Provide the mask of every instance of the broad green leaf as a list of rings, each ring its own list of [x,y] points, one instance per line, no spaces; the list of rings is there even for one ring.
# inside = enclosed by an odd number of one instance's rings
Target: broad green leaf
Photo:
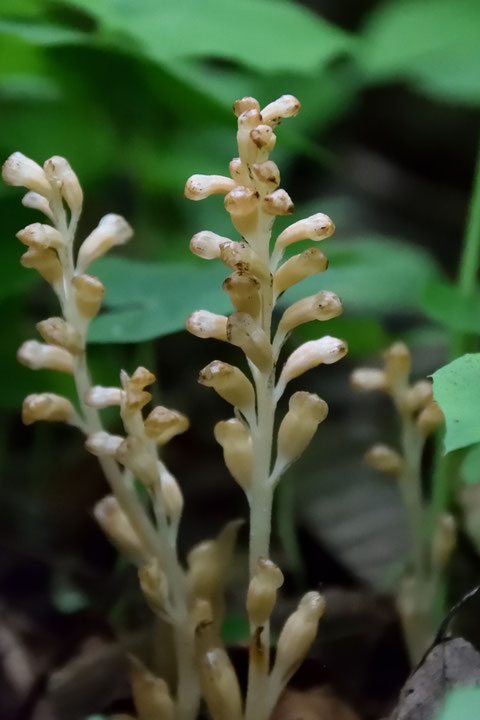
[[[221,289],[221,284],[227,273],[225,267],[215,262],[191,264],[168,263],[164,264],[140,262],[123,258],[104,258],[93,266],[93,272],[105,283],[107,313],[99,316],[92,325],[89,337],[90,342],[137,342],[183,330],[187,316],[196,309],[205,309],[219,313],[226,312],[230,307],[228,297]]]
[[[447,697],[443,708],[436,717],[436,720],[477,720],[480,715],[480,687],[462,687],[451,690]]]
[[[448,284],[438,278],[427,284],[421,303],[422,309],[429,318],[445,326],[452,331],[480,334],[480,293],[476,293],[473,297],[464,297],[457,286]]]
[[[379,315],[394,310],[416,310],[425,287],[437,273],[436,263],[424,250],[401,242],[379,237],[344,241],[336,237],[330,241],[323,243],[322,247],[330,262],[328,270],[320,275],[313,276],[293,287],[285,295],[285,299],[289,302],[317,292],[322,289],[334,290],[341,298],[346,313],[372,312]]]
[[[480,483],[480,444],[469,449],[462,463],[461,472],[462,480],[467,484],[475,484]]]
[[[433,375],[433,390],[435,399],[439,404],[446,418],[445,450],[448,452],[480,442],[480,353],[464,355],[436,371]]]
[[[362,53],[359,57],[369,80],[377,82],[405,79],[437,97],[475,103],[480,102],[480,3],[476,0],[399,0],[382,4],[371,16],[364,33]]]
[[[88,35],[82,32],[58,25],[31,23],[33,22],[20,22],[12,20],[0,20],[0,35],[12,35],[22,39],[35,45],[48,46],[76,44],[83,43],[88,40]]]
[[[346,33],[305,8],[285,0],[204,0],[200,3],[195,0],[86,0],[68,0],[68,4],[83,9],[97,18],[108,42],[114,42],[123,48],[142,53],[156,62],[170,62],[177,59],[199,57],[228,59],[263,72],[282,71],[311,72],[351,47],[351,40]]]

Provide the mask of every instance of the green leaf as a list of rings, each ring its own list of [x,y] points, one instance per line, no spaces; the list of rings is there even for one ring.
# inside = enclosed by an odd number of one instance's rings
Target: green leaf
[[[445,450],[448,452],[480,442],[480,353],[464,355],[436,371],[433,375],[433,386],[434,398],[439,404],[446,418]]]
[[[109,311],[93,321],[89,337],[90,342],[137,342],[168,334],[183,329],[188,315],[196,309],[205,309],[220,313],[228,311],[230,307],[228,296],[220,290],[222,282],[226,275],[226,268],[216,263],[181,264],[177,263],[146,263],[117,257],[104,259],[95,264],[93,271],[106,286],[106,304]]]
[[[331,289],[341,297],[346,313],[374,313],[379,315],[394,310],[417,310],[425,287],[437,274],[436,264],[429,254],[422,249],[400,242],[378,237],[373,238],[344,241],[336,239],[321,245],[329,259],[329,267],[327,272],[313,276],[293,287],[284,295],[288,303],[317,292],[322,289]]]
[[[156,0],[68,0],[68,4],[83,9],[98,19],[105,39],[120,46],[125,50],[139,51],[154,61],[161,63],[197,57],[229,59],[262,72],[280,71],[311,72],[351,47],[351,40],[346,33],[305,8],[284,0],[201,0],[164,0],[160,3]]]
[[[376,82],[408,80],[423,90],[444,99],[476,103],[480,102],[480,3],[476,0],[399,0],[381,5],[372,15],[363,35],[363,51],[359,57],[369,80]]]
[[[480,483],[480,444],[468,450],[462,463],[461,470],[461,477],[465,484],[475,484]]]
[[[0,34],[15,36],[35,45],[46,46],[81,44],[88,40],[89,36],[85,33],[58,25],[43,24],[28,22],[22,22],[11,20],[0,20]]]
[[[480,687],[461,687],[450,691],[446,699],[444,707],[437,716],[437,720],[478,720],[480,709]]]
[[[439,279],[435,279],[426,286],[421,305],[423,310],[429,318],[445,326],[449,329],[458,332],[480,334],[480,293],[478,292],[472,297],[465,297],[458,287],[447,283]]]

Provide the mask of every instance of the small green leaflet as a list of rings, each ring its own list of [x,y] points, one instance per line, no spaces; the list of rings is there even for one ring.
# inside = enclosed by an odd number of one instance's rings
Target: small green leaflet
[[[439,404],[445,416],[446,420],[445,451],[448,452],[480,442],[480,353],[464,355],[436,371],[433,375],[433,389],[434,397]]]

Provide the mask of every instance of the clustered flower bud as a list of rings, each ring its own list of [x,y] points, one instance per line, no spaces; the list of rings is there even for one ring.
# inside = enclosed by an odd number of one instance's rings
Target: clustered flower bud
[[[69,374],[73,374],[74,363],[72,354],[63,348],[45,344],[33,340],[24,342],[17,352],[17,358],[20,363],[32,369],[50,369]]]
[[[54,422],[64,422],[69,423],[73,421],[76,415],[75,411],[72,404],[68,399],[53,393],[29,394],[24,400],[22,408],[22,419],[25,425],[29,425],[40,420]]]
[[[255,626],[260,627],[267,624],[276,602],[277,590],[282,586],[284,579],[282,572],[275,563],[266,558],[259,558],[254,574],[249,584],[246,604],[248,616],[251,623]]]
[[[93,510],[94,517],[104,532],[119,552],[131,560],[136,564],[140,562],[144,555],[144,550],[137,534],[133,528],[128,518],[120,506],[116,497],[112,495],[108,495],[96,503]]]
[[[232,419],[225,421],[221,421],[217,423],[214,430],[215,438],[221,446],[223,450],[225,463],[229,471],[235,480],[245,489],[249,487],[251,482],[252,466],[252,444],[251,435],[244,423],[237,419]]]
[[[211,387],[225,400],[235,407],[245,411],[253,408],[255,401],[255,395],[253,387],[251,383],[243,372],[238,368],[229,364],[219,361],[213,361],[200,372],[199,379],[199,383],[207,387]]]
[[[135,658],[131,657],[130,677],[133,697],[135,706],[138,716],[138,720],[152,720],[159,717],[163,720],[175,720],[175,705],[170,694],[167,683],[162,679],[150,672],[140,661]]]
[[[102,256],[114,246],[124,244],[133,236],[133,230],[123,217],[115,214],[108,214],[101,219],[98,225],[83,242],[79,250],[77,260],[77,270],[79,274],[83,274],[89,265]]]
[[[289,464],[302,454],[311,441],[317,429],[318,425],[326,419],[328,412],[327,403],[316,394],[301,391],[293,394],[289,401],[289,410],[283,419],[278,432],[278,456],[285,464]]]
[[[387,445],[378,443],[371,447],[365,454],[364,459],[367,464],[373,468],[381,472],[397,475],[401,472],[403,465],[403,460],[399,453]]]

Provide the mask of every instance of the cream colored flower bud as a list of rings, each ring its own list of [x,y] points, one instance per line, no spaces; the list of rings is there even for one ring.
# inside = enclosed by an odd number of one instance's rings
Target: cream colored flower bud
[[[432,433],[440,427],[444,423],[445,419],[444,415],[440,407],[436,401],[432,400],[421,412],[417,418],[416,425],[419,432],[426,436]]]
[[[214,647],[201,654],[199,659],[200,679],[203,697],[207,706],[210,717],[214,720],[241,720],[243,716],[242,711],[242,699],[238,679],[234,668],[225,650],[220,647]]]
[[[275,216],[287,215],[294,212],[294,204],[287,192],[282,189],[278,189],[268,195],[263,199],[262,208],[268,214]]]
[[[289,356],[285,364],[279,380],[285,384],[309,370],[321,364],[331,364],[343,358],[347,353],[348,347],[345,341],[330,336],[326,336],[314,341],[309,341],[303,344]]]
[[[44,170],[34,161],[19,152],[15,152],[7,158],[2,167],[2,178],[6,184],[19,187],[22,186],[48,198],[51,196],[52,189]]]
[[[252,473],[252,442],[250,433],[246,426],[239,420],[233,418],[226,421],[221,421],[216,424],[214,430],[215,439],[221,445],[223,449],[225,465],[235,480],[246,490],[250,486]]]
[[[83,242],[79,250],[77,261],[77,272],[82,275],[88,266],[107,252],[111,247],[124,244],[133,236],[133,231],[131,227],[123,217],[115,214],[108,214],[100,220],[98,225]]]
[[[235,185],[233,189],[225,196],[224,204],[225,208],[233,218],[244,218],[249,216],[256,210],[258,203],[258,197],[255,191],[247,187]]]
[[[179,519],[182,513],[184,504],[184,499],[180,488],[176,479],[166,468],[162,463],[159,463],[159,468],[161,488],[161,494],[167,516],[172,519]]]
[[[63,275],[63,271],[57,255],[55,251],[50,249],[44,250],[37,250],[30,248],[27,252],[22,255],[20,261],[23,267],[36,269],[39,273],[49,284],[54,285],[61,282]]]
[[[54,217],[50,207],[49,202],[44,196],[36,192],[30,191],[24,195],[21,202],[23,206],[32,209],[37,210],[41,212],[47,216],[53,223]]]
[[[287,620],[280,634],[278,641],[275,663],[273,672],[285,680],[292,676],[308,653],[316,637],[319,621],[325,612],[326,604],[324,597],[318,593],[312,591],[304,595],[299,604],[297,609]]]
[[[135,706],[139,720],[175,720],[176,713],[175,708],[175,704],[170,694],[167,683],[163,679],[156,676],[152,673],[141,663],[137,659],[130,657],[131,665],[131,671],[130,678],[133,697]]]
[[[386,373],[382,370],[374,368],[357,368],[351,373],[350,380],[354,389],[360,391],[364,391],[387,390],[387,380]]]
[[[107,457],[115,457],[120,447],[124,440],[123,436],[114,435],[104,431],[99,431],[89,435],[86,440],[85,445],[87,450],[92,454],[98,457],[106,456]]]
[[[238,117],[243,113],[250,110],[255,110],[259,113],[260,107],[259,102],[255,98],[247,96],[237,100],[233,103],[233,110],[234,114]]]
[[[288,259],[277,271],[274,276],[273,286],[274,292],[277,296],[293,285],[310,276],[325,271],[328,267],[328,260],[322,251],[317,248],[309,248],[303,252]]]
[[[270,272],[268,267],[249,246],[246,242],[238,242],[229,240],[221,244],[220,251],[220,257],[222,261],[226,266],[239,272],[249,273],[262,280],[270,280]]]
[[[193,236],[190,242],[190,248],[191,252],[201,258],[210,260],[220,257],[220,247],[222,243],[229,242],[229,239],[209,231],[201,231]]]
[[[335,226],[331,219],[326,215],[322,213],[318,213],[314,215],[296,222],[285,229],[278,237],[275,246],[277,248],[283,249],[293,243],[304,240],[320,241],[329,237],[335,232]]]
[[[66,159],[59,156],[55,156],[44,162],[44,170],[51,184],[57,187],[72,213],[79,215],[81,213],[83,202],[83,192],[78,179],[75,173]]]
[[[163,611],[168,600],[168,581],[166,576],[159,563],[158,558],[150,558],[147,562],[140,567],[138,571],[139,583],[142,591],[149,605],[154,612],[160,613]]]
[[[149,370],[142,366],[138,366],[135,370],[133,374],[129,377],[125,371],[121,371],[121,376],[122,382],[128,383],[128,388],[132,390],[139,391],[143,390],[146,387],[155,383],[156,379],[155,375]]]
[[[397,475],[401,472],[403,465],[403,460],[399,453],[389,446],[387,445],[378,443],[373,446],[365,453],[364,458],[365,462],[371,467],[381,472],[389,473]]]
[[[433,400],[432,387],[432,383],[428,380],[420,380],[408,389],[405,395],[404,404],[406,410],[411,413],[417,413],[428,405]]]
[[[115,387],[93,386],[87,392],[84,399],[85,403],[89,406],[98,409],[102,409],[111,406],[120,406],[122,402],[122,389]]]
[[[248,183],[248,170],[239,157],[235,157],[230,161],[229,165],[229,169],[232,179],[238,184],[244,186]]]
[[[75,411],[70,401],[63,397],[53,393],[42,393],[28,395],[23,402],[22,411],[22,420],[25,425],[29,425],[41,420],[46,421],[71,422],[75,416]]]
[[[252,165],[252,169],[257,179],[265,188],[266,192],[271,192],[279,186],[280,182],[280,174],[279,169],[275,163],[269,160],[262,163],[255,163]]]
[[[18,232],[16,236],[22,243],[36,250],[44,250],[48,248],[58,249],[65,247],[65,241],[60,232],[50,225],[40,223],[36,222],[27,226]]]
[[[241,348],[250,361],[254,363],[261,372],[266,372],[271,368],[273,360],[271,344],[263,329],[259,326],[251,316],[246,313],[235,313],[228,318],[227,327],[227,340],[232,344]]]
[[[222,586],[222,569],[217,544],[215,540],[206,540],[193,547],[187,555],[188,575],[188,584],[190,599],[195,600],[201,599],[207,600],[212,610],[218,601],[218,595]]]
[[[279,332],[283,333],[287,333],[301,324],[315,320],[324,321],[337,317],[342,314],[343,308],[339,297],[334,293],[330,291],[321,291],[315,295],[301,299],[290,306],[284,313],[279,323],[278,328]]]
[[[438,518],[436,527],[433,535],[431,551],[431,560],[433,569],[438,572],[442,572],[448,566],[457,543],[457,526],[454,516],[448,513],[444,513]]]
[[[155,440],[157,444],[164,445],[177,435],[185,432],[189,427],[189,421],[187,417],[178,411],[161,406],[156,406],[149,414],[144,422],[145,432],[147,436]]]
[[[252,107],[242,113],[238,117],[238,125],[239,129],[248,129],[248,132],[262,122],[262,117],[258,109]]]
[[[292,395],[289,402],[289,410],[283,419],[278,432],[278,441],[277,450],[278,456],[284,463],[290,463],[301,455],[310,443],[320,423],[324,421],[328,414],[328,404],[316,394],[300,391]]]
[[[261,307],[260,283],[257,278],[247,272],[239,272],[237,271],[225,279],[222,286],[223,290],[229,294],[233,307],[239,312],[244,312],[256,319],[260,313]]]
[[[249,584],[246,603],[247,611],[250,623],[257,627],[262,627],[269,619],[276,602],[277,591],[283,584],[284,578],[280,568],[267,558],[259,558],[254,575]]]
[[[276,136],[271,127],[266,124],[261,124],[251,130],[250,135],[251,139],[258,149],[268,154],[274,149],[276,142]]]
[[[93,275],[83,274],[73,278],[72,283],[75,289],[75,299],[78,310],[83,317],[92,318],[96,316],[100,309],[103,298],[105,294],[105,288],[99,279]]]
[[[52,345],[56,345],[64,348],[73,354],[78,354],[84,352],[84,343],[80,334],[75,328],[60,317],[52,317],[37,323],[36,327],[39,333],[46,342]]]
[[[408,347],[402,342],[396,342],[384,353],[385,369],[388,386],[391,390],[399,386],[406,385],[411,367],[411,356]]]
[[[207,387],[211,387],[226,401],[243,411],[250,410],[254,407],[255,399],[255,395],[253,387],[251,383],[244,373],[238,368],[227,363],[217,360],[212,362],[200,371],[198,382]]]
[[[44,344],[34,340],[23,342],[17,353],[17,360],[22,364],[34,370],[41,369],[50,369],[69,374],[73,374],[73,357],[70,352],[62,348]]]
[[[159,473],[157,459],[140,439],[134,436],[128,436],[121,444],[118,449],[115,456],[118,461],[125,466],[140,480],[148,487],[153,487],[159,481]]]
[[[190,177],[187,181],[185,187],[184,194],[186,198],[196,201],[204,199],[214,194],[228,194],[235,186],[234,180],[225,176],[196,174]]]
[[[133,528],[128,518],[120,506],[117,499],[112,495],[108,495],[94,505],[93,513],[96,520],[113,545],[123,554],[136,563],[143,557],[144,553],[139,537]]]
[[[190,333],[200,338],[211,338],[226,341],[227,337],[227,316],[215,314],[205,310],[199,310],[194,312],[187,318],[185,326]]]
[[[266,106],[261,112],[263,122],[274,127],[280,123],[282,119],[292,117],[298,114],[301,108],[301,103],[296,97],[286,94]]]

